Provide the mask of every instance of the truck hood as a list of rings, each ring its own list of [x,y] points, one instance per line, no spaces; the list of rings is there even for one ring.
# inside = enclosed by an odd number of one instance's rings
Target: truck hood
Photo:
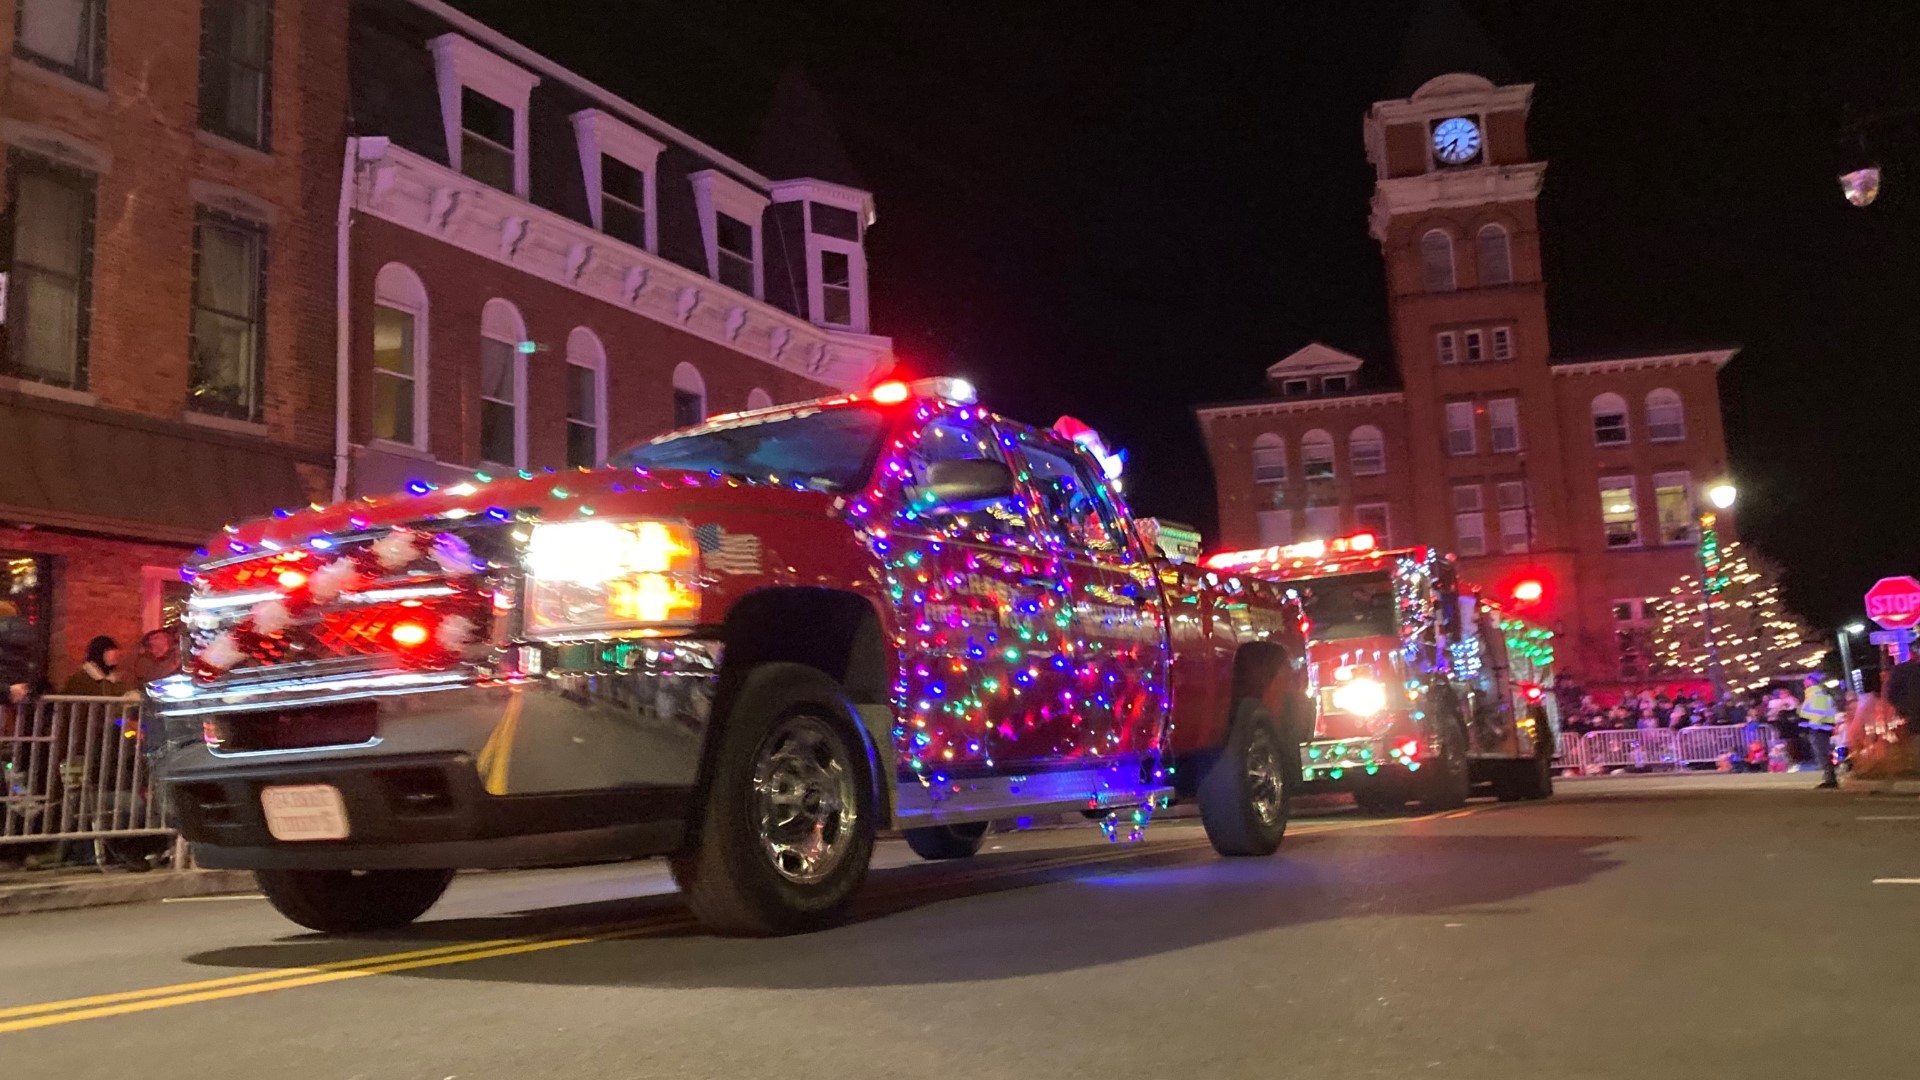
[[[420,483],[405,491],[332,505],[277,510],[269,517],[228,527],[199,554],[201,559],[216,561],[261,550],[303,545],[312,538],[426,522],[458,522],[487,517],[497,520],[562,520],[590,516],[615,518],[652,515],[698,519],[764,512],[820,518],[834,516],[845,500],[841,496],[760,480],[672,470],[604,468],[469,480],[441,487]]]

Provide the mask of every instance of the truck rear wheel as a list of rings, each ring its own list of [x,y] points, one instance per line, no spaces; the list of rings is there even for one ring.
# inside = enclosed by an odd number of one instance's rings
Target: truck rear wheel
[[[327,870],[258,870],[254,874],[262,892],[274,908],[291,922],[322,933],[345,933],[392,929],[411,923],[438,902],[453,878],[454,870],[407,870],[363,871]]]
[[[874,799],[864,740],[852,721],[853,710],[838,685],[816,669],[791,663],[769,663],[752,670],[713,737],[717,739],[704,801],[690,849],[670,859],[671,870],[696,918],[719,933],[762,936],[816,930],[836,921],[868,870],[874,839]]]
[[[930,826],[904,830],[903,836],[911,850],[922,859],[933,861],[970,858],[980,850],[988,829],[988,822]]]
[[[1279,727],[1260,701],[1249,698],[1236,702],[1225,746],[1198,787],[1202,823],[1215,851],[1224,856],[1261,856],[1273,854],[1282,841],[1287,823],[1290,795],[1288,759]]]

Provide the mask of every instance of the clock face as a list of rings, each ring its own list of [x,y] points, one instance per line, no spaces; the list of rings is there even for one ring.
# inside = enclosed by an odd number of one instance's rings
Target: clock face
[[[1459,165],[1475,160],[1479,156],[1481,148],[1481,131],[1473,120],[1463,117],[1456,117],[1440,121],[1432,128],[1432,147],[1437,160],[1446,165]]]

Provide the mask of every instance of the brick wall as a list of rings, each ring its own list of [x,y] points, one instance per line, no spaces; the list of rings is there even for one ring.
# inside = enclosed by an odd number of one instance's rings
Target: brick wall
[[[0,552],[37,554],[52,556],[53,610],[48,678],[57,686],[80,667],[88,640],[99,633],[112,636],[130,653],[146,628],[143,615],[145,567],[175,571],[191,553],[187,548],[82,535],[53,530],[0,527]]]

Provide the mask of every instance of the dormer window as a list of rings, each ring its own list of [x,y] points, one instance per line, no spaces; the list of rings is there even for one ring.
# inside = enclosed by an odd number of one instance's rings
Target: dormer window
[[[812,179],[777,182],[771,187],[776,219],[785,219],[788,229],[797,223],[805,235],[804,274],[795,274],[782,288],[791,288],[790,308],[818,325],[864,333],[868,326],[867,265],[863,242],[864,230],[872,218],[871,197],[864,191]]]
[[[433,52],[450,167],[461,174],[524,199],[529,191],[528,108],[531,90],[540,78],[458,34],[444,34],[428,43]]]
[[[1282,381],[1280,386],[1281,394],[1285,397],[1304,396],[1310,392],[1310,380],[1303,378],[1290,378]]]
[[[732,178],[715,170],[704,170],[691,175],[710,275],[718,282],[746,295],[763,299],[760,223],[769,199]]]
[[[606,235],[651,252],[658,249],[656,164],[665,144],[598,109],[586,109],[572,115],[592,225]]]
[[[1323,378],[1321,386],[1322,392],[1330,394],[1348,392],[1350,380],[1348,375],[1331,375]]]

